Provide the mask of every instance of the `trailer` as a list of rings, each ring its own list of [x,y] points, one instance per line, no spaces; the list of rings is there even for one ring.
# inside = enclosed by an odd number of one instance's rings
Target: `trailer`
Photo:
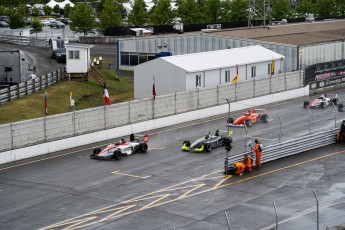
[[[65,46],[68,42],[68,38],[63,38],[59,37],[57,38],[51,38],[49,41],[49,53],[50,57],[55,59],[57,57],[57,53],[66,53]]]
[[[22,51],[16,50],[18,51],[0,51],[0,64],[1,62],[0,71],[0,84],[4,84],[8,85],[17,84],[30,80],[35,72],[36,72],[36,67],[30,64],[28,60]]]

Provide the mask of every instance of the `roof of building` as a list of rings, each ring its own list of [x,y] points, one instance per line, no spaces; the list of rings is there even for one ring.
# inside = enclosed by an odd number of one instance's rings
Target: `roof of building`
[[[162,57],[162,59],[168,62],[189,72],[194,72],[221,68],[230,67],[238,65],[239,66],[247,64],[271,61],[273,57],[273,59],[277,60],[286,57],[270,50],[258,45],[252,46],[237,48],[205,52],[196,53],[181,55],[170,56],[166,57]]]
[[[93,44],[89,44],[75,43],[67,43],[66,42],[65,47],[74,47],[87,48],[91,48],[95,46]]]
[[[210,33],[212,34],[221,35],[221,36],[230,37],[244,38],[251,39],[288,44],[297,45],[305,45],[343,40],[345,39],[345,20],[335,20],[333,21],[321,21],[280,25],[265,27],[255,27],[225,30]]]

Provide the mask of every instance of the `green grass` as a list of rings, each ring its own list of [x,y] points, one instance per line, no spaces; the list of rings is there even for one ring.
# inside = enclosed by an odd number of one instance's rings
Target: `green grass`
[[[90,76],[89,77],[88,81],[83,82],[71,81],[61,81],[47,88],[48,100],[48,116],[68,112],[70,111],[70,92],[72,92],[75,103],[75,109],[80,110],[104,105],[103,91],[103,87]],[[10,102],[0,105],[0,124],[13,122],[45,116],[44,111],[44,98],[45,90],[41,90],[32,94]],[[103,67],[102,71],[107,77],[107,86],[110,98],[112,104],[132,100],[134,97],[134,83],[132,77],[128,77],[118,76],[118,80],[116,80],[116,76],[114,72]]]

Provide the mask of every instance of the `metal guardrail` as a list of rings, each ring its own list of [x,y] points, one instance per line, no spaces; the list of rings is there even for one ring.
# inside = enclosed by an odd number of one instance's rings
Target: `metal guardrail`
[[[338,128],[333,129],[312,134],[307,135],[276,144],[267,146],[264,147],[264,151],[262,153],[262,163],[264,163],[279,159],[314,149],[336,143],[336,135],[339,130]],[[235,162],[241,162],[245,154],[249,155],[254,153],[250,152],[246,152],[225,158],[225,171],[227,171],[229,166]]]

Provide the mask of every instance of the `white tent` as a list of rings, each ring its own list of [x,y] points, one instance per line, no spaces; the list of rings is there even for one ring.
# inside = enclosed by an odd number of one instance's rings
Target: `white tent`
[[[61,4],[53,0],[49,0],[51,1],[45,5],[50,6],[48,7],[53,8],[56,6],[54,5],[59,5]]]
[[[60,8],[64,9],[64,7],[68,4],[70,4],[71,7],[74,7],[75,4],[71,2],[69,1],[71,0],[66,0],[60,3]]]

